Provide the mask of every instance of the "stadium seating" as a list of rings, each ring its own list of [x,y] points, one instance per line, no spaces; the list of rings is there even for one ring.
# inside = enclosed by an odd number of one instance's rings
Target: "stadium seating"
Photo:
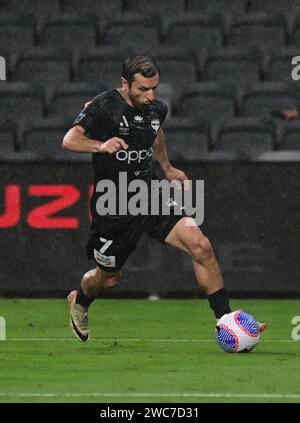
[[[187,11],[195,13],[204,13],[208,11],[229,11],[237,13],[237,12],[242,13],[246,12],[246,6],[248,0],[219,0],[215,1],[199,0],[187,0]]]
[[[295,109],[297,105],[297,98],[292,88],[283,83],[277,83],[267,82],[263,83],[254,84],[245,91],[242,99],[240,111],[241,116],[255,117],[259,118],[264,117],[270,118],[272,111]]]
[[[133,14],[129,14],[118,19],[116,18],[107,22],[103,30],[101,41],[102,46],[118,47],[123,52],[133,51],[140,52],[155,53],[156,48],[160,46],[161,38],[159,27],[156,17],[148,16],[137,16]]]
[[[31,14],[37,17],[47,17],[59,14],[61,10],[60,7],[60,0],[42,1],[44,0],[21,0],[23,1],[15,0],[5,0],[5,11],[8,11],[12,13],[17,13],[21,15]]]
[[[165,17],[172,17],[172,16],[176,17],[182,15],[185,10],[185,0],[163,0],[165,1],[157,0],[153,0],[149,2],[148,0],[125,0],[124,2],[125,10],[129,10],[128,11],[146,15],[153,14]]]
[[[8,15],[0,14],[0,49],[6,49],[12,52],[22,51],[25,49],[32,48],[34,45],[35,33],[35,22],[32,16],[17,16],[13,14],[6,14]]]
[[[61,146],[63,138],[69,128],[63,120],[55,119],[47,119],[46,118],[37,120],[31,125],[21,125],[20,134],[20,140],[19,151],[38,151],[49,156],[50,159],[55,154],[61,152]]]
[[[163,23],[163,31],[164,45],[169,46],[187,48],[191,49],[192,48],[196,50],[200,49],[213,50],[220,48],[223,43],[225,30],[223,16],[219,14],[200,15],[194,14],[190,14],[173,19],[165,19]]]
[[[110,88],[120,85],[120,79],[122,71],[122,64],[125,58],[125,55],[117,49],[109,48],[103,48],[99,49],[90,49],[86,52],[76,54],[75,61],[76,62],[75,79],[77,81],[94,83],[98,81],[102,84]]]
[[[214,150],[219,151],[231,151],[239,153],[241,158],[254,158],[265,152],[271,151],[275,148],[277,141],[277,136],[275,126],[272,121],[262,121],[255,119],[236,119],[220,123],[214,135]]]
[[[192,50],[187,49],[180,48],[182,49],[168,47],[170,48],[165,47],[155,50],[155,58],[159,64],[161,75],[160,82],[168,83],[174,88],[180,87],[184,87],[188,84],[197,81],[198,73],[198,66],[196,58]]]
[[[123,6],[123,0],[103,0],[99,1],[91,0],[61,0],[63,13],[77,13],[81,15],[91,13],[98,16],[99,18],[108,19],[114,18],[122,14]]]
[[[237,112],[237,94],[235,91],[234,87],[229,84],[209,83],[201,83],[197,84],[194,84],[186,88],[180,95],[174,110],[175,114],[181,117],[189,117],[195,119],[207,120],[214,122],[234,117]]]
[[[21,135],[20,152],[39,152],[40,155],[46,159],[65,160],[79,160],[83,159],[85,155],[80,155],[77,153],[67,151],[62,148],[62,141],[69,128],[63,120],[57,119],[44,119],[42,120],[37,120],[33,125],[21,127]]]
[[[217,52],[211,52],[204,65],[203,70],[202,79],[209,81],[216,81],[234,83],[239,84],[243,86],[258,82],[262,76],[262,61],[261,54],[258,50],[244,49],[229,48],[223,49]]]
[[[14,122],[10,120],[2,120],[0,123],[1,142],[0,143],[0,154],[9,153],[15,151],[17,143],[17,128]]]
[[[83,83],[81,84],[69,84],[60,89],[56,88],[48,91],[47,100],[47,116],[52,117],[59,117],[65,121],[69,126],[73,122],[83,108],[86,102],[94,98],[98,94],[107,88],[100,84],[87,84]]]
[[[300,55],[298,48],[300,41],[300,2],[296,0],[172,0],[114,0],[54,0],[50,2],[38,0],[0,0],[0,55],[5,58],[7,66],[7,82],[0,82],[0,105],[2,137],[0,151],[10,155],[19,144],[20,127],[23,138],[20,153],[28,153],[39,147],[38,136],[56,138],[64,129],[58,119],[68,128],[88,100],[106,89],[119,86],[123,60],[129,55],[138,52],[153,53],[161,69],[161,81],[157,93],[158,97],[167,103],[169,110],[165,125],[168,145],[171,158],[190,160],[200,156],[230,154],[236,149],[237,154],[248,154],[252,157],[260,157],[277,146],[285,152],[299,150],[298,134],[299,128],[298,122],[272,121],[283,126],[281,141],[278,145],[278,133],[269,121],[272,111],[293,109],[300,106],[299,81],[292,81],[292,58]],[[43,144],[42,151],[50,158],[58,157],[62,150],[55,156],[52,145]],[[179,148],[182,137],[188,138],[189,142],[183,151]]]
[[[300,9],[300,4],[298,0],[284,0],[284,2],[281,0],[248,0],[248,11],[253,12],[261,12],[270,13],[270,11],[273,13],[279,13],[291,11],[294,13],[296,9]]]
[[[6,119],[16,119],[18,122],[24,120],[32,122],[38,118],[43,116],[43,97],[44,95],[41,87],[28,84],[21,82],[14,82],[9,83],[0,83],[0,117]]]
[[[300,151],[300,123],[299,121],[295,121],[286,124],[283,130],[282,142],[280,143],[279,148],[281,150],[287,150]]]
[[[99,41],[99,31],[97,18],[93,15],[78,15],[63,15],[58,17],[46,19],[39,27],[38,36],[39,42],[41,46],[51,48],[70,48],[77,51],[80,49],[87,50],[96,46]]]
[[[56,49],[55,50],[40,48],[35,48],[22,53],[17,57],[16,62],[12,70],[12,79],[15,81],[37,82],[45,87],[54,86],[62,86],[71,79],[71,55],[69,51]]]
[[[164,125],[166,141],[165,140],[169,156],[171,160],[179,160],[194,161],[200,158],[202,153],[207,153],[211,142],[210,135],[210,128],[207,121],[197,121],[190,119],[175,119],[166,122]]]
[[[226,39],[227,46],[249,48],[258,48],[263,47],[264,51],[281,48],[286,44],[288,33],[287,25],[285,19],[281,16],[259,13],[249,13],[242,16],[240,15],[233,19],[229,28]]]
[[[289,46],[296,48],[299,46],[300,38],[300,8],[298,4],[298,13],[297,15],[295,9],[294,12],[291,16],[289,21],[290,23],[291,29],[291,33],[289,38],[288,41]]]

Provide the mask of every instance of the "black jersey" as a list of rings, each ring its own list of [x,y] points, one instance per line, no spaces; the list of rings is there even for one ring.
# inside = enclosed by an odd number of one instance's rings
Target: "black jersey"
[[[163,122],[167,113],[167,106],[163,102],[156,100],[149,104],[145,105],[140,108],[135,108],[129,105],[117,89],[110,89],[95,97],[90,104],[79,115],[75,120],[74,125],[80,124],[86,131],[86,134],[89,138],[101,141],[106,141],[113,137],[118,137],[123,139],[129,147],[113,154],[103,153],[92,153],[95,176],[95,182],[104,179],[109,179],[117,183],[119,172],[127,172],[127,177],[129,181],[133,179],[142,179],[147,180],[151,179],[152,171],[152,145]]]
[[[96,187],[98,182],[103,179],[113,181],[118,189],[119,177],[119,172],[126,172],[127,180],[128,183],[135,179],[141,179],[149,183],[153,175],[152,171],[153,167],[152,156],[153,151],[152,146],[155,139],[168,111],[167,106],[163,102],[156,100],[139,108],[135,108],[129,105],[117,89],[110,89],[95,97],[92,101],[79,115],[74,122],[73,126],[79,124],[86,130],[86,135],[90,138],[104,142],[113,137],[123,138],[128,146],[126,150],[122,149],[113,154],[103,153],[92,153],[94,171],[95,175],[94,182],[94,187]],[[95,207],[98,196],[95,189],[91,199],[91,212],[94,220],[97,216]]]

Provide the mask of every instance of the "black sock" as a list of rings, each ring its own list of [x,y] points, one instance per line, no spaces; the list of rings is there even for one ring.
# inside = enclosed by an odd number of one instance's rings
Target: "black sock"
[[[80,286],[77,292],[76,301],[76,303],[84,307],[89,307],[89,305],[93,302],[95,298],[90,298],[86,297],[86,296],[83,291],[81,286]]]
[[[210,295],[208,295],[208,300],[210,304],[211,309],[214,311],[216,318],[217,319],[221,318],[224,314],[227,314],[231,312],[230,306],[229,304],[229,300],[226,289],[222,288]]]

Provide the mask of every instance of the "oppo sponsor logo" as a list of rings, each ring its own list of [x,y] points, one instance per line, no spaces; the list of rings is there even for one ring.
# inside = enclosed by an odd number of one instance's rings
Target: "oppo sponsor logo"
[[[138,150],[128,150],[130,151],[125,150],[121,150],[116,153],[116,156],[117,160],[121,161],[125,161],[129,164],[132,162],[136,162],[140,163],[142,161],[151,157],[152,157],[153,150],[154,149],[150,148],[147,150],[145,149],[137,151]]]

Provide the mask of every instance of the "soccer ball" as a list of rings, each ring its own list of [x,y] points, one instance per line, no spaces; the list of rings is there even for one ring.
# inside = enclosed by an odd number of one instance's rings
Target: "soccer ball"
[[[260,336],[259,326],[253,316],[239,309],[238,311],[232,312],[223,316],[218,320],[216,328],[216,338],[218,343],[223,350],[227,352],[250,352],[258,343]]]

